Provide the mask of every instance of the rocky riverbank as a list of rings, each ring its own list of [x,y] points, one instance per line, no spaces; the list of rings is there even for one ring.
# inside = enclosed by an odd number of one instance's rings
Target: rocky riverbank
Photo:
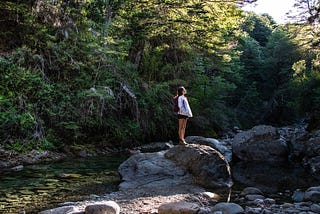
[[[244,169],[240,164],[248,162],[257,166],[261,170],[261,161],[269,162],[274,166],[284,164],[301,164],[313,179],[319,179],[320,159],[320,131],[311,133],[307,132],[302,128],[291,127],[279,128],[268,126],[258,126],[246,131],[239,131],[222,140],[193,136],[187,138],[188,146],[175,146],[169,143],[157,144],[153,147],[142,147],[132,151],[132,156],[118,168],[123,181],[119,186],[119,191],[87,201],[61,204],[59,208],[42,212],[42,214],[53,213],[100,213],[104,210],[110,210],[104,213],[160,213],[213,213],[217,214],[222,213],[303,213],[307,214],[320,213],[320,186],[316,185],[306,189],[286,192],[286,200],[278,197],[270,197],[273,175],[268,174],[268,170],[261,171],[260,181],[263,185],[256,185],[258,180],[247,173],[252,169]],[[236,192],[232,192],[232,198],[228,198],[228,191],[232,185],[232,179],[241,180],[243,188]],[[279,175],[281,181],[280,186],[290,180],[300,180],[298,178]],[[237,163],[240,167],[236,167]]]
[[[162,187],[154,188],[140,188],[123,191],[119,191],[93,200],[73,203],[65,203],[59,208],[54,209],[41,212],[40,214],[54,214],[71,213],[75,214],[102,213],[139,214],[180,214],[184,213],[191,214],[238,214],[242,213],[251,214],[272,214],[276,213],[297,214],[312,214],[320,213],[319,197],[320,191],[320,186],[310,188],[305,192],[298,191],[293,196],[293,202],[279,202],[274,199],[265,197],[261,190],[251,187],[246,188],[238,194],[238,196],[231,202],[221,201],[219,194],[208,192],[196,186],[184,185],[173,188],[166,188]],[[91,207],[90,211],[87,207]]]
[[[67,206],[41,212],[41,214],[76,213],[83,213],[88,214],[92,213],[151,214],[173,214],[177,213],[204,214],[230,214],[243,213],[252,214],[265,213],[269,214],[276,213],[303,213],[307,214],[320,213],[320,186],[310,188],[305,191],[297,190],[290,196],[290,202],[278,201],[277,199],[268,197],[261,189],[254,187],[245,187],[242,191],[234,192],[232,198],[228,198],[228,193],[230,181],[230,174],[227,161],[215,150],[208,146],[192,144],[184,146],[175,146],[168,150],[154,153],[139,153],[132,156],[119,167],[119,171],[122,176],[123,180],[119,187],[119,191],[97,198],[93,200],[74,203],[62,204]],[[210,192],[206,190],[208,186],[217,190]],[[218,167],[210,167],[214,162]],[[203,175],[203,179],[198,176]]]

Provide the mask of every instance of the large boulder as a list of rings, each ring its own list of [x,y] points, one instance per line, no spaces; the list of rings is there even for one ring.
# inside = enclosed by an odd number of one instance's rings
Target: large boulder
[[[226,158],[228,162],[231,162],[232,160],[232,147],[230,142],[218,140],[214,138],[207,138],[200,136],[189,136],[186,138],[186,142],[188,143],[195,144],[206,145],[211,147],[217,150]]]
[[[182,146],[178,145],[168,150],[154,153],[139,153],[132,156],[120,165],[118,170],[121,176],[123,181],[119,186],[120,190],[139,188],[155,188],[164,187],[168,188],[180,185],[200,185],[204,187],[216,188],[219,187],[228,187],[232,186],[230,167],[223,155],[216,150],[208,146],[202,145],[193,145]]]
[[[305,130],[305,127],[283,127],[278,129],[278,130],[280,134],[287,142],[290,150],[289,159],[292,160],[301,161],[304,156],[306,152],[307,144],[307,142],[310,137],[310,133]]]
[[[251,130],[241,132],[236,135],[233,140],[232,148],[234,156],[241,160],[248,161],[286,161],[288,158],[288,154],[289,150],[286,141],[280,135],[278,131],[275,127],[263,125],[253,127]]]
[[[311,173],[320,179],[320,131],[318,131],[307,141],[305,145],[306,145],[305,150],[303,161],[304,165],[309,169]]]
[[[320,178],[320,130],[316,131],[312,133],[307,132],[303,126],[298,127],[284,127],[279,129],[279,131],[284,138],[285,138],[289,145],[290,150],[289,159],[293,161],[301,162],[314,176]]]
[[[168,187],[183,184],[193,184],[192,177],[185,169],[178,166],[172,161],[165,158],[164,155],[165,151],[154,153],[141,153],[133,155],[119,166],[118,170],[122,178],[123,182],[119,186],[120,190],[130,189],[140,187],[155,187],[164,186]]]
[[[165,153],[165,157],[173,161],[178,165],[185,169],[192,174],[195,182],[200,185],[204,187],[213,188],[230,187],[232,184],[230,167],[226,159],[221,153],[214,149],[208,146],[202,145],[196,145],[191,144],[184,146],[177,146],[169,150]]]

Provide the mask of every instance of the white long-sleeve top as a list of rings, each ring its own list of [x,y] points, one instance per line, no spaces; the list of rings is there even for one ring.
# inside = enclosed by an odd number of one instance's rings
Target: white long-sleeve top
[[[181,95],[180,97],[179,95],[178,102],[179,110],[178,114],[184,115],[189,117],[193,117],[193,115],[187,99],[185,96]]]

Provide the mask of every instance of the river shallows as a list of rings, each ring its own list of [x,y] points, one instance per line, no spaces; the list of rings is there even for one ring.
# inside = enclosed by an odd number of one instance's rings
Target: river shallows
[[[0,173],[0,213],[18,213],[21,211],[28,213],[37,213],[42,210],[54,207],[59,203],[70,201],[75,201],[84,200],[97,195],[102,195],[111,192],[116,191],[118,185],[120,181],[120,177],[117,171],[118,167],[128,157],[119,156],[111,156],[86,159],[71,159],[61,162],[37,165],[25,166],[23,170],[18,172]]]

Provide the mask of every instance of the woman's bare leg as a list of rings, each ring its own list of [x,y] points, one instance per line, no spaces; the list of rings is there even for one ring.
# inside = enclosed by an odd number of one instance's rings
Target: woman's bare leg
[[[185,139],[185,133],[187,121],[187,119],[183,119],[183,123],[182,134],[183,138],[180,139],[182,139],[184,143],[186,143],[184,137]]]
[[[185,144],[185,140],[184,140],[186,125],[187,119],[179,119],[179,131],[178,129],[179,135],[179,143],[181,144]]]
[[[183,119],[180,119],[178,120],[179,126],[178,130],[179,140],[182,139],[183,139],[184,135],[183,137]]]

